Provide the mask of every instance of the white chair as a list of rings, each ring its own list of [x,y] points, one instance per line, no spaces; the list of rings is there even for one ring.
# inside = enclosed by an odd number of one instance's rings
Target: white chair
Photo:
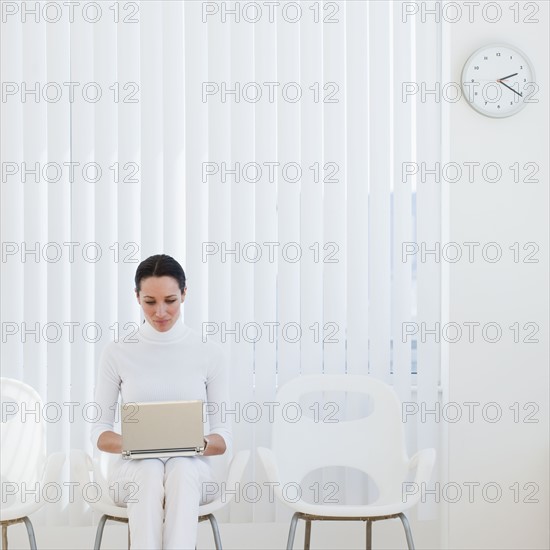
[[[38,393],[31,387],[18,380],[0,377],[2,418],[1,427],[1,449],[0,464],[2,488],[2,505],[0,511],[0,521],[2,528],[2,543],[4,550],[8,548],[7,529],[9,525],[23,522],[26,526],[31,549],[36,549],[36,541],[33,526],[28,516],[40,509],[46,502],[41,496],[46,484],[57,482],[64,460],[64,453],[55,453],[46,458],[45,445],[45,423],[43,417],[42,401]]]
[[[107,482],[98,464],[86,452],[79,450],[71,450],[71,467],[74,481],[79,482],[83,486],[92,482],[89,475],[92,474],[94,482],[99,484],[101,498],[96,502],[90,501],[89,506],[102,515],[98,524],[94,546],[94,550],[100,550],[105,522],[109,520],[128,523],[127,507],[116,504],[110,496]],[[219,496],[213,501],[199,507],[199,522],[209,520],[212,528],[216,549],[221,550],[222,546],[217,522],[214,514],[232,501],[234,497],[234,489],[238,486],[250,456],[250,450],[242,450],[234,456],[229,466],[225,490],[220,492]],[[130,534],[128,530],[128,548],[130,548]]]
[[[385,519],[399,518],[403,524],[409,550],[414,548],[411,531],[404,511],[415,505],[421,496],[418,490],[415,498],[403,498],[403,483],[416,471],[415,482],[419,485],[428,482],[435,460],[435,449],[424,449],[408,459],[406,451],[400,401],[392,388],[378,379],[364,375],[304,375],[292,380],[280,388],[277,393],[271,448],[258,448],[259,455],[266,470],[269,481],[274,483],[276,497],[295,510],[288,535],[287,549],[292,550],[298,519],[305,520],[305,548],[309,550],[312,520],[353,520],[366,522],[366,547],[370,550],[372,545],[372,522]],[[328,505],[307,502],[301,498],[293,503],[284,497],[283,488],[290,484],[300,484],[308,474],[322,468],[339,466],[356,469],[368,475],[378,488],[378,498],[372,503],[361,505],[334,504]],[[361,399],[373,406],[370,414],[349,420],[331,422],[309,416],[306,408],[300,406],[301,414],[297,421],[284,409],[287,403],[299,404],[314,392],[352,392],[361,394]]]

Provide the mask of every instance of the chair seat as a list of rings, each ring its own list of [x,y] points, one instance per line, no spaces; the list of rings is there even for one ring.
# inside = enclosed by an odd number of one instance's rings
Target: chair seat
[[[94,503],[93,508],[96,511],[104,515],[128,519],[128,513],[127,506],[119,506],[115,504],[110,504],[99,501],[99,502]]]
[[[8,507],[3,507],[6,505],[2,505],[0,512],[0,521],[4,522],[21,519],[22,518],[32,514],[38,510],[42,507],[43,503],[41,502],[35,503],[34,501],[31,503],[16,503]]]
[[[126,505],[119,506],[109,497],[110,493],[96,463],[88,454],[81,450],[73,449],[71,453],[71,463],[74,476],[82,486],[90,483],[90,475],[94,473],[97,481],[103,488],[102,493],[105,497],[98,501],[92,501],[88,503],[93,510],[102,514],[97,527],[94,549],[100,549],[105,523],[109,520],[128,522],[128,510]],[[217,522],[213,514],[228,504],[233,499],[233,492],[229,498],[218,498],[209,503],[199,506],[199,520],[208,520],[211,524],[216,549],[221,549],[221,541]],[[241,449],[235,456],[229,465],[227,477],[227,486],[232,487],[239,483],[249,459],[250,451]]]
[[[395,503],[384,505],[337,505],[315,504],[300,500],[294,502],[290,502],[286,501],[286,504],[295,511],[307,514],[321,516],[328,516],[341,518],[350,517],[378,517],[396,515],[409,509],[413,505],[406,503]]]
[[[93,508],[99,513],[110,516],[127,519],[128,517],[128,510],[126,506],[121,506],[100,501],[94,503]],[[202,504],[199,510],[201,516],[206,516],[222,509],[227,504],[220,498],[206,504]]]

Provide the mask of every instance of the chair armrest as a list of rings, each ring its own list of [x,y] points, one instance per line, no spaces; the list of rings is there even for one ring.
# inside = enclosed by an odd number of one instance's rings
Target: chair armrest
[[[49,484],[59,484],[61,469],[65,461],[65,453],[61,452],[57,452],[48,456],[42,470],[41,486],[37,495],[35,493],[35,498],[25,498],[25,493],[22,493],[23,499],[18,499],[13,504],[7,505],[4,499],[5,494],[2,494],[3,503],[0,507],[0,520],[7,521],[28,516],[40,509],[49,501],[44,498],[37,498],[37,496],[43,496],[43,489]]]
[[[80,489],[89,483],[90,483],[90,472],[93,471],[93,466],[92,461],[88,454],[84,451],[79,449],[72,449],[70,452],[71,473],[70,474],[71,480],[75,481],[80,484]]]
[[[279,483],[280,481],[280,477],[279,470],[277,465],[276,458],[272,450],[268,448],[264,447],[258,447],[257,452],[260,458],[266,472],[269,481]]]
[[[228,467],[226,479],[220,483],[214,482],[208,482],[203,486],[204,496],[215,495],[214,501],[201,505],[201,515],[213,512],[228,504],[234,500],[236,494],[241,493],[240,483],[249,460],[250,454],[250,450],[241,450],[233,457]],[[209,492],[214,488],[214,492]]]
[[[234,456],[230,464],[227,479],[227,486],[233,488],[242,478],[245,469],[248,463],[250,456],[250,450],[241,450]]]
[[[127,517],[127,509],[125,505],[117,505],[111,497],[108,487],[97,479],[99,475],[97,465],[89,454],[82,450],[73,448],[70,452],[71,468],[71,481],[78,483],[78,494],[82,495],[82,499],[92,510],[97,512],[102,515],[105,514],[126,519]],[[92,484],[97,485],[100,493],[99,499],[87,500],[84,495],[83,488]]]

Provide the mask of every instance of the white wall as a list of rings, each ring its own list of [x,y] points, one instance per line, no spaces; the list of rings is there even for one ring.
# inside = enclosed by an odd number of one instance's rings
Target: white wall
[[[473,344],[464,339],[447,346],[448,399],[453,402],[496,402],[502,409],[502,420],[491,424],[477,411],[473,423],[462,421],[449,425],[448,483],[479,482],[473,501],[469,502],[466,485],[462,499],[448,506],[448,548],[549,548],[548,519],[548,267],[548,77],[549,55],[547,2],[519,3],[522,20],[530,11],[528,4],[537,5],[539,23],[514,22],[511,2],[499,2],[503,16],[498,23],[489,23],[478,12],[472,24],[464,16],[459,22],[446,24],[452,81],[459,82],[463,64],[473,51],[484,45],[496,42],[509,42],[524,51],[533,62],[539,87],[539,104],[529,105],[513,118],[491,119],[478,114],[463,101],[446,105],[447,116],[444,140],[448,160],[456,162],[497,162],[502,166],[503,176],[498,183],[486,183],[478,174],[475,183],[462,182],[446,185],[445,192],[449,216],[444,240],[460,242],[498,242],[503,250],[503,260],[489,264],[477,254],[473,264],[464,261],[443,266],[449,293],[444,313],[448,321],[498,322],[504,329],[501,342],[490,344],[478,335]],[[515,163],[536,162],[540,167],[537,183],[514,183],[509,166]],[[534,322],[539,325],[538,344],[514,343],[510,324]],[[515,243],[537,242],[539,263],[515,263],[508,247]],[[501,500],[493,504],[483,497],[480,488],[487,482],[497,482],[502,488]],[[521,408],[527,402],[535,402],[541,409],[533,416],[539,423],[523,423],[528,411]],[[531,492],[528,482],[536,483],[538,504],[523,502]],[[515,403],[520,403],[520,422],[515,423],[513,411],[508,408]],[[519,503],[514,503],[514,494],[510,487],[519,482]]]

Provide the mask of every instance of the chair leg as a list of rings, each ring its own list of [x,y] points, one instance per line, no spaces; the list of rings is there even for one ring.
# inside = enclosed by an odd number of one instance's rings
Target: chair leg
[[[400,513],[399,516],[403,525],[405,532],[407,541],[408,549],[410,550],[414,550],[414,546],[412,534],[408,520],[404,513]]]
[[[311,520],[306,520],[305,532],[304,543],[304,550],[310,550],[311,529]]]
[[[219,532],[218,524],[216,519],[214,515],[210,514],[207,516],[211,524],[212,529],[215,543],[215,546],[216,550],[222,550],[221,538]]]
[[[35,550],[37,549],[35,536],[33,527],[31,522],[29,518],[24,516],[23,520],[25,524],[27,531],[31,550]]]
[[[104,527],[107,520],[107,516],[103,515],[99,521],[96,533],[96,536],[94,544],[94,550],[100,550],[101,546],[102,539]]]
[[[299,517],[298,511],[293,515],[290,526],[287,544],[287,550],[292,550],[294,542],[295,535],[297,524]]]
[[[2,547],[4,550],[8,550],[8,546],[7,529],[7,525],[3,524],[2,527]]]
[[[372,523],[374,523],[370,520],[366,520],[366,548],[367,550],[371,550],[372,548]]]

